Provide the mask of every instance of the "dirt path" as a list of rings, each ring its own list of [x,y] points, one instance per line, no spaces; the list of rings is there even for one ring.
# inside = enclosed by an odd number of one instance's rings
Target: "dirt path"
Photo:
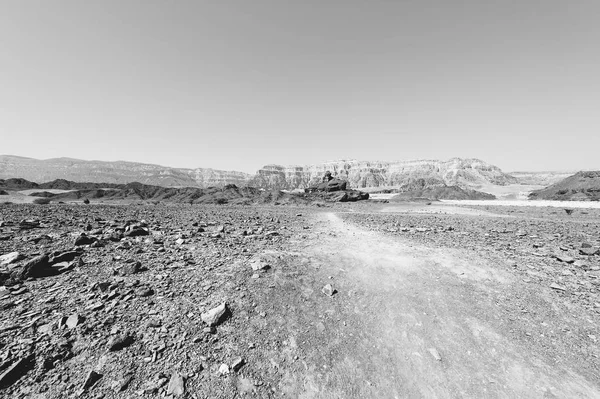
[[[322,214],[315,236],[303,248],[305,255],[316,265],[325,283],[330,282],[340,292],[303,311],[317,315],[310,342],[304,341],[305,355],[302,372],[288,375],[283,381],[284,393],[305,398],[461,398],[600,398],[600,384],[579,374],[567,364],[555,362],[525,343],[512,338],[506,318],[497,304],[498,297],[519,289],[519,283],[508,273],[475,254],[445,249],[428,248],[366,231],[344,222],[333,213]]]

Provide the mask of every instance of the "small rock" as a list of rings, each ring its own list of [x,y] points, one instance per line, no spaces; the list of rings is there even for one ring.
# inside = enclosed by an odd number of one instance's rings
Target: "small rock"
[[[151,320],[146,323],[146,327],[149,328],[160,328],[161,326],[162,325],[160,320],[152,319],[154,320]]]
[[[223,375],[229,374],[230,372],[229,366],[226,364],[222,364],[219,368],[219,373]]]
[[[204,322],[210,326],[214,326],[219,324],[225,317],[228,310],[226,303],[223,303],[217,307],[212,309],[207,312],[201,314],[201,318]]]
[[[117,351],[131,345],[134,341],[133,336],[127,333],[125,333],[112,338],[111,339],[108,344],[109,351]]]
[[[434,357],[434,359],[438,361],[442,361],[442,358],[438,351],[434,348],[429,348],[428,350],[430,354]]]
[[[250,264],[253,271],[267,270],[271,267],[265,262],[261,260],[255,260]]]
[[[169,384],[167,390],[167,394],[170,395],[180,396],[185,394],[185,383],[183,377],[178,373],[173,373],[169,382]]]
[[[125,236],[133,237],[142,236],[146,236],[150,234],[149,230],[145,228],[141,227],[135,227],[125,233]]]
[[[205,327],[203,330],[204,333],[211,334],[215,334],[216,332],[216,330],[214,326],[209,326],[211,327]]]
[[[600,253],[600,248],[588,247],[586,248],[581,248],[579,251],[581,255],[592,256],[596,255]]]
[[[331,284],[326,284],[321,290],[325,295],[332,296],[337,292],[332,286]]]
[[[23,256],[18,252],[11,252],[4,255],[0,256],[0,266],[5,266],[15,262],[23,258]]]
[[[53,329],[54,329],[54,323],[48,323],[43,325],[42,325],[37,328],[37,332],[41,334],[51,334]]]
[[[242,367],[245,363],[244,359],[240,357],[233,361],[231,368],[236,372]]]
[[[559,285],[555,283],[552,283],[550,286],[550,288],[561,291],[566,291],[566,287]]]
[[[65,325],[70,329],[72,329],[78,326],[83,320],[83,318],[77,314],[71,314],[67,319]]]
[[[154,291],[150,288],[146,287],[142,287],[136,291],[137,296],[142,297],[148,297],[153,295],[154,293]]]
[[[82,390],[85,391],[92,387],[103,375],[98,373],[93,370],[91,370],[88,374],[85,380],[83,385]]]
[[[75,245],[78,246],[89,245],[95,242],[96,240],[96,238],[87,236],[88,235],[82,234],[75,240]]]
[[[575,259],[569,256],[560,255],[556,255],[555,258],[561,262],[567,263],[569,264],[574,263]]]
[[[24,220],[20,221],[19,226],[22,229],[31,229],[40,227],[40,221],[38,220],[30,219],[26,219],[28,220]]]
[[[141,270],[142,272],[142,267],[141,262],[137,261],[136,262],[132,262],[126,264],[120,268],[120,274],[125,276],[128,275],[139,273]]]
[[[115,390],[119,391],[117,392],[122,392],[126,390],[129,386],[133,379],[133,374],[129,374],[124,376],[123,377],[120,381],[119,380],[115,386]]]

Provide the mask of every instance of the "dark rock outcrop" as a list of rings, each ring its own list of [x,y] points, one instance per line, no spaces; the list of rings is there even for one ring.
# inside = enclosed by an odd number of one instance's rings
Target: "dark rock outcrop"
[[[338,179],[332,179],[332,180],[314,185],[305,189],[305,192],[325,192],[346,191],[348,183],[346,181]]]
[[[361,200],[365,200],[369,198],[369,194],[367,193],[356,190],[348,189],[348,182],[340,179],[332,179],[332,180],[314,185],[305,189],[305,198],[316,195],[318,197],[326,201],[333,202],[353,202]]]

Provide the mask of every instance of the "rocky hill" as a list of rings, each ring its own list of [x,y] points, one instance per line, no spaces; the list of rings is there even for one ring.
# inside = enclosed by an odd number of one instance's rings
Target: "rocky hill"
[[[581,171],[546,188],[532,192],[529,196],[530,199],[559,200],[600,201],[600,171]]]
[[[126,184],[88,183],[78,183],[60,180],[39,184],[22,179],[0,180],[0,189],[4,190],[9,194],[14,191],[39,189],[40,191],[31,192],[28,196],[45,198],[49,202],[67,202],[88,200],[105,202],[110,201],[148,201],[193,204],[304,204],[309,202],[298,196],[276,190],[265,190],[249,187],[238,187],[232,184],[221,187],[200,188],[196,187],[163,187],[143,184],[135,182]],[[41,190],[56,190],[51,192]]]
[[[320,181],[325,171],[331,171],[335,177],[348,181],[351,188],[366,188],[392,187],[409,192],[415,180],[423,180],[434,186],[458,186],[465,189],[479,189],[490,185],[503,186],[520,183],[515,177],[502,171],[497,167],[480,160],[455,158],[445,161],[430,160],[382,162],[348,160],[332,161],[312,165],[296,166],[266,165],[253,175],[240,172],[215,170],[206,168],[188,169],[120,161],[116,162],[88,161],[66,158],[42,160],[5,155],[0,157],[0,178],[21,178],[38,183],[58,179],[80,182],[123,184],[134,182],[165,187],[197,187],[202,188],[232,184],[267,189],[290,190],[306,188]]]
[[[36,197],[33,203],[42,204],[68,202],[100,202],[123,201],[129,202],[144,201],[186,204],[226,204],[243,205],[262,204],[285,205],[306,205],[329,202],[352,202],[369,199],[369,194],[354,190],[348,190],[340,188],[330,193],[289,193],[274,189],[268,190],[245,186],[241,187],[231,184],[220,187],[199,188],[195,187],[166,187],[147,185],[136,182],[125,184],[93,183],[79,183],[60,180],[39,184],[20,179],[14,179],[0,180],[0,195],[7,195],[16,194],[21,196]]]
[[[12,178],[10,179],[0,179],[0,187],[10,190],[48,189],[61,190],[99,189],[102,188],[119,188],[121,184],[107,183],[79,182],[75,182],[62,179],[57,179],[49,182],[41,183],[37,183],[21,178]]]
[[[187,169],[183,168],[172,168],[158,165],[119,161],[115,162],[91,161],[67,158],[59,158],[43,160],[7,155],[0,155],[0,178],[13,178],[17,177],[39,183],[59,179],[81,182],[87,182],[125,184],[134,182],[165,187],[199,187],[222,186],[228,184],[244,185],[252,176],[242,172],[217,170],[206,168]]]

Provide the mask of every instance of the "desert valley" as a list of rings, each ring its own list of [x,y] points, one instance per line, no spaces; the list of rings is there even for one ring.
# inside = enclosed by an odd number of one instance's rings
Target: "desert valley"
[[[178,0],[32,1],[0,0],[0,398],[21,399],[409,399],[600,399],[600,133],[600,51],[600,2],[534,1],[243,1]]]
[[[44,161],[4,155],[0,159],[0,394],[13,398],[250,397],[356,398],[369,397],[528,397],[591,398],[600,396],[600,290],[600,245],[599,172],[507,173],[480,160],[455,158],[447,161],[380,162],[341,161],[301,167],[266,166],[253,175],[207,169],[177,169],[136,163],[83,161],[64,158]],[[321,182],[325,171],[332,171],[332,180]]]

